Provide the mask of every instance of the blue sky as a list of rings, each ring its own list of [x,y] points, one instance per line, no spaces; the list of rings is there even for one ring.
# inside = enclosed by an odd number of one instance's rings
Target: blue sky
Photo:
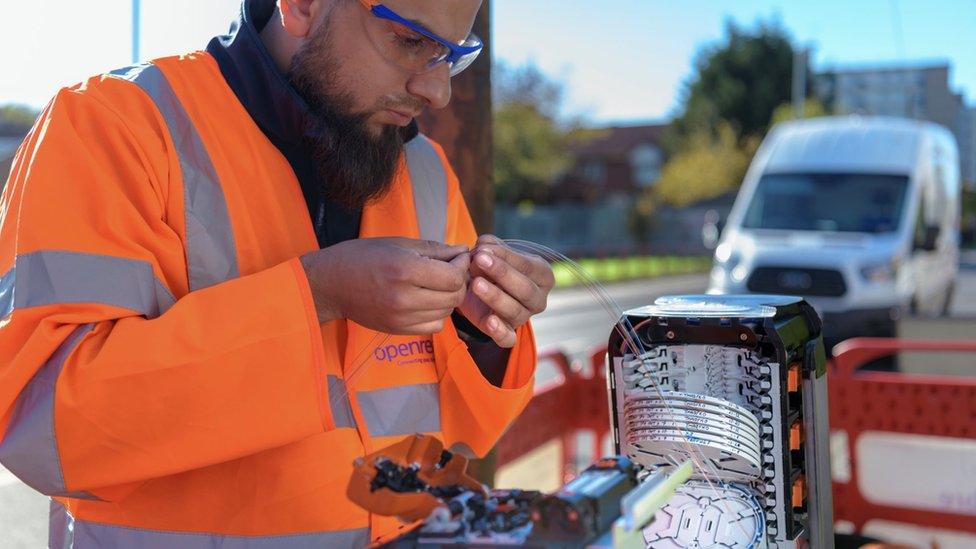
[[[674,112],[682,83],[689,77],[695,53],[701,47],[721,39],[727,19],[749,26],[759,19],[778,20],[799,43],[814,48],[814,68],[885,63],[908,63],[944,60],[952,63],[951,85],[965,93],[970,104],[976,104],[976,0],[821,0],[817,2],[798,0],[687,0],[680,2],[657,0],[493,0],[494,55],[512,65],[532,61],[567,86],[566,112],[584,115],[596,122],[661,119]],[[130,0],[49,0],[41,2],[5,2],[0,28],[0,103],[17,102],[40,106],[61,86],[130,62]],[[147,58],[201,48],[210,36],[222,32],[236,12],[238,0],[143,0],[143,58]]]

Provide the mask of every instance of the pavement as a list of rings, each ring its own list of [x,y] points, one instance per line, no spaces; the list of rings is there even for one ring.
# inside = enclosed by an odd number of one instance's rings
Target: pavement
[[[548,309],[533,320],[540,349],[560,348],[582,361],[591,349],[606,342],[609,328],[617,318],[619,311],[648,304],[661,295],[703,292],[707,283],[706,275],[686,275],[614,284],[607,287],[607,293],[616,304],[606,309],[585,289],[560,290],[551,295]],[[0,549],[32,549],[46,546],[48,500],[24,485],[0,466]],[[901,336],[931,339],[973,339],[976,331],[976,252],[964,256],[950,319],[906,319],[899,328]],[[908,371],[941,372],[959,375],[973,375],[976,371],[972,356],[944,357],[927,355],[900,363]],[[551,370],[539,369],[539,382],[554,374]]]

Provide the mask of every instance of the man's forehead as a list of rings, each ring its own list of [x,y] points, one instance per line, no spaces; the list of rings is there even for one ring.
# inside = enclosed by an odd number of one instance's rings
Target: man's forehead
[[[429,30],[446,39],[457,41],[463,40],[470,32],[482,0],[382,0],[383,4],[403,17],[407,19],[420,24]]]

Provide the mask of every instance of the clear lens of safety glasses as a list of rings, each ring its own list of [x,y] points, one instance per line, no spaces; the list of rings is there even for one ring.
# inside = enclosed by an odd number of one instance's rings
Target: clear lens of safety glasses
[[[482,42],[476,35],[472,34],[461,45],[464,47],[478,47],[478,49],[470,53],[461,56],[450,66],[450,76],[453,77],[464,70],[474,62],[482,50]]]

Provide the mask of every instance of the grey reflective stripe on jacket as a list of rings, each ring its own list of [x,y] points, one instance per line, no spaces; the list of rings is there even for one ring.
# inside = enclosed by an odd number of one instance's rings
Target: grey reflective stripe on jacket
[[[344,381],[336,376],[327,374],[328,394],[331,411],[336,428],[355,428],[355,422],[347,391],[347,387]]]
[[[49,547],[53,549],[197,549],[300,549],[353,548],[366,547],[369,542],[369,530],[365,528],[267,536],[240,536],[200,533],[161,531],[77,520],[59,503],[52,501],[49,528]]]
[[[0,319],[19,308],[58,304],[81,303],[95,303],[129,309],[150,318],[157,317],[176,301],[167,288],[155,275],[150,262],[106,255],[54,250],[42,250],[17,256],[13,267],[0,278]]]
[[[419,134],[405,145],[405,152],[412,188],[415,208],[421,239],[444,242],[446,238],[447,204],[447,180],[445,168],[431,141],[424,134]]]
[[[54,496],[66,496],[85,499],[98,499],[86,493],[72,493],[67,491],[54,430],[54,404],[55,386],[59,375],[68,356],[93,328],[93,324],[85,324],[75,328],[20,393],[10,423],[0,445],[0,462],[25,483],[41,493]]]
[[[211,159],[192,121],[161,70],[153,64],[144,64],[112,71],[111,76],[131,81],[145,91],[155,104],[166,123],[180,164],[184,188],[186,247],[189,291],[198,290],[239,276],[235,240],[223,191]]]
[[[370,436],[385,436],[406,435],[414,433],[435,432],[441,430],[439,392],[437,383],[408,384],[370,391],[357,391],[356,396]]]
[[[174,297],[155,275],[150,262],[104,255],[55,250],[43,250],[17,256],[13,267],[0,278],[0,319],[20,308],[78,303],[95,303],[129,309],[150,318],[157,317],[175,303]],[[161,71],[153,65],[141,65],[113,72],[112,76],[133,82],[149,95],[167,124],[180,165],[184,187],[188,278],[191,291],[202,288],[239,276],[236,251],[226,203],[214,167],[192,122]],[[0,461],[24,482],[45,494],[89,498],[87,493],[67,493],[54,428],[55,389],[58,377],[69,355],[94,326],[89,324],[75,329],[20,392],[12,418],[0,445]]]
[[[0,319],[18,309],[42,306],[93,303],[128,309],[150,318],[158,317],[174,303],[174,297],[156,276],[149,262],[105,255],[53,250],[44,250],[17,256],[13,267],[0,278]],[[6,432],[0,443],[0,462],[25,483],[44,494],[92,499],[88,493],[70,493],[66,487],[54,427],[55,386],[67,358],[93,328],[93,323],[76,327],[28,382],[19,395]]]

